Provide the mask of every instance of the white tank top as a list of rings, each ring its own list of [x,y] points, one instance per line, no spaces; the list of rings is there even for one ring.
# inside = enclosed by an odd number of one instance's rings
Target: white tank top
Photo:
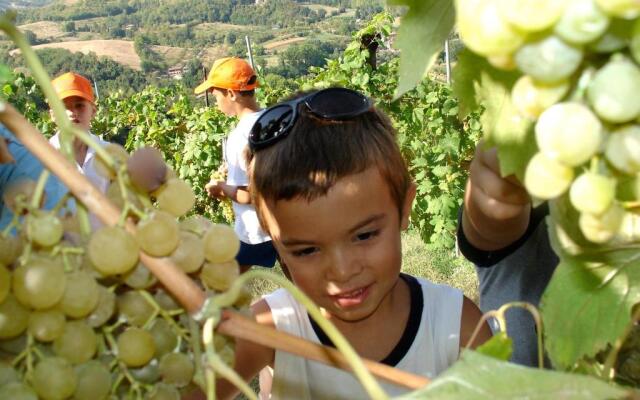
[[[409,285],[411,296],[411,311],[404,334],[392,352],[382,362],[402,370],[432,378],[438,375],[457,360],[459,352],[459,337],[463,294],[458,290],[447,286],[434,284],[426,280],[405,275],[400,275]],[[364,399],[369,398],[354,376],[346,372],[281,351],[275,351],[274,373],[271,391],[271,399],[313,400]],[[277,330],[283,331],[317,343],[329,344],[328,338],[311,321],[305,309],[284,289],[280,289],[264,297],[271,310]],[[392,397],[407,393],[407,389],[381,381],[384,390]],[[268,398],[265,394],[261,392],[261,398]]]

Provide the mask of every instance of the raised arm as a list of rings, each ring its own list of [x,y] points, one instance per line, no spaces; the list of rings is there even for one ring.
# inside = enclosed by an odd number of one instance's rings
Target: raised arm
[[[501,178],[496,148],[486,149],[482,141],[477,146],[475,156],[470,167],[470,176],[466,186],[463,212],[461,220],[463,232],[469,243],[480,250],[487,251],[499,250],[506,247],[514,242],[524,234],[528,226],[531,212],[531,199],[520,182],[513,176]]]

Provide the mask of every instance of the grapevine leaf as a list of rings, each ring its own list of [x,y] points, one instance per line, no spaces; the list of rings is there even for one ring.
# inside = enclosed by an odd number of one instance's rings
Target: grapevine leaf
[[[511,338],[507,336],[506,332],[498,332],[489,340],[480,346],[476,349],[479,353],[495,358],[499,360],[508,361],[511,357],[513,350],[513,342]]]
[[[584,356],[591,357],[617,339],[631,322],[631,308],[640,301],[640,255],[636,249],[628,250],[606,251],[576,256],[562,255],[561,260],[543,296],[541,303],[546,340],[546,348],[554,365],[567,369]]]
[[[537,150],[533,129],[533,122],[520,116],[511,101],[510,91],[520,74],[516,72],[505,71],[494,68],[486,60],[466,50],[459,55],[459,59],[454,72],[454,90],[461,103],[461,116],[467,116],[469,112],[477,110],[480,105],[484,108],[481,119],[485,140],[488,146],[497,146],[502,176],[515,174],[522,181],[527,163]]]
[[[453,2],[449,0],[388,0],[388,5],[408,6],[409,10],[402,18],[397,40],[395,45],[401,52],[399,82],[395,95],[396,99],[416,86],[424,77],[434,64],[436,58],[442,50],[444,43],[454,26],[455,15]]]
[[[530,368],[525,367],[503,361],[471,351],[465,351],[460,360],[425,388],[398,398],[403,400],[418,399],[433,399],[444,400],[471,399],[478,400],[527,399],[531,400],[544,399],[584,400],[595,399],[618,399],[626,397],[629,393],[621,388],[611,385],[592,377],[555,371]]]
[[[631,322],[631,308],[640,301],[640,269],[640,255],[636,249],[614,247],[605,245],[599,246],[589,242],[583,237],[577,224],[579,216],[566,195],[550,203],[551,217],[549,221],[549,234],[554,251],[559,255],[561,261],[542,299],[541,307],[547,340],[546,345],[549,356],[555,365],[563,368],[570,367],[585,356],[592,356],[620,337],[624,330]]]

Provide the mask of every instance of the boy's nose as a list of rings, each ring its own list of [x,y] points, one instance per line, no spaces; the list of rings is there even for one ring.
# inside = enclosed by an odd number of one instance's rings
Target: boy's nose
[[[336,282],[347,282],[361,271],[362,267],[361,264],[355,256],[348,251],[342,250],[336,250],[332,253],[331,262],[329,269],[329,279]]]

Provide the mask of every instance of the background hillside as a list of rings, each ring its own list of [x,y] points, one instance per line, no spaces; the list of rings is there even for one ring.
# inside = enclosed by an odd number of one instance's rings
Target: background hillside
[[[39,54],[51,76],[70,69],[89,75],[107,92],[119,88],[134,92],[148,84],[166,84],[169,79],[180,79],[183,86],[192,87],[203,79],[204,69],[209,67],[213,60],[225,55],[247,56],[245,36],[251,38],[253,55],[264,79],[281,82],[283,78],[297,78],[306,74],[311,66],[324,66],[327,59],[333,59],[342,52],[356,30],[375,13],[382,10],[383,1],[345,0],[317,0],[309,2],[286,0],[36,0],[13,2],[0,2],[0,7],[17,8],[17,22]],[[20,67],[23,61],[11,42],[0,40],[0,61],[14,67]]]

